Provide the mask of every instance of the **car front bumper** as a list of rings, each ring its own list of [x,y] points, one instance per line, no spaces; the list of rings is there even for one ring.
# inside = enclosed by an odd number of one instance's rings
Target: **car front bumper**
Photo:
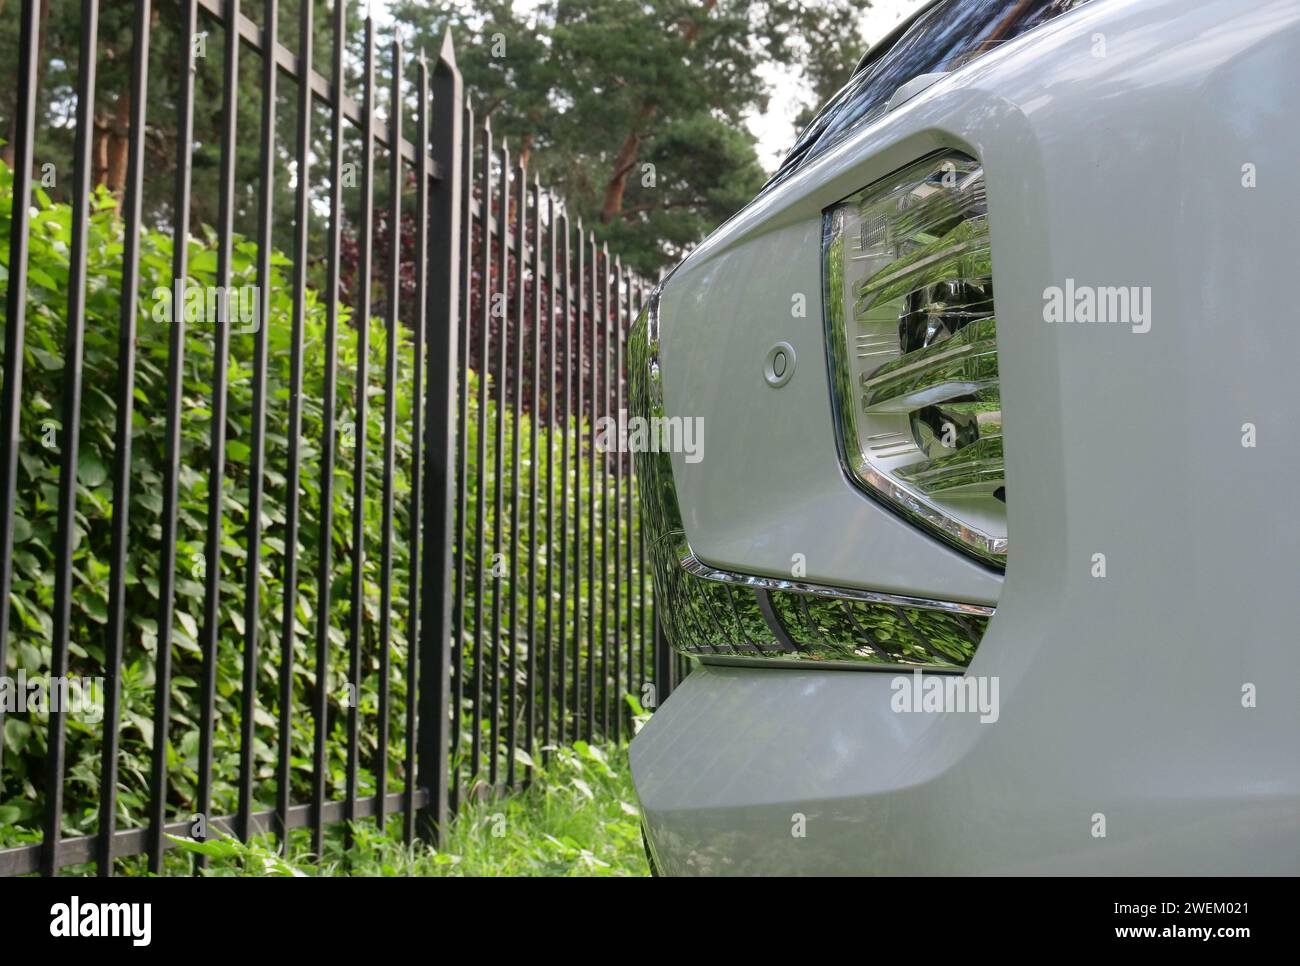
[[[651,843],[665,873],[1300,873],[1300,659],[1293,605],[1300,554],[1300,517],[1293,511],[1300,450],[1295,383],[1300,337],[1289,289],[1300,259],[1295,161],[1300,155],[1300,2],[1098,0],[941,81],[756,201],[690,257],[662,290],[664,410],[705,419],[710,447],[699,464],[671,463],[686,535],[696,556],[723,570],[782,576],[794,551],[807,557],[811,582],[997,605],[966,675],[999,683],[996,722],[968,713],[900,713],[891,706],[897,672],[697,666],[632,743],[632,767]],[[1010,550],[1005,577],[991,577],[854,491],[836,460],[819,324],[788,318],[789,292],[819,293],[819,214],[828,205],[931,150],[964,149],[986,164],[1006,442]],[[1150,287],[1151,327],[1045,323],[1044,291],[1068,283]],[[794,346],[802,368],[779,394],[757,379],[763,354],[779,339]]]

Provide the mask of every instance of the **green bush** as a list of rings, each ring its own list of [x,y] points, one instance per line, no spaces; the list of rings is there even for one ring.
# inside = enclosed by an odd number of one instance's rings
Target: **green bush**
[[[293,635],[292,798],[305,801],[311,785],[314,698],[322,686],[329,696],[327,796],[342,797],[345,777],[353,452],[349,428],[356,421],[357,332],[347,307],[339,309],[337,426],[341,429],[334,467],[329,676],[318,682],[315,656],[326,306],[310,289],[305,298],[297,606]],[[13,615],[5,674],[25,670],[29,680],[49,673],[61,428],[71,213],[36,190],[32,220],[16,513]],[[169,325],[154,293],[171,285],[172,238],[147,229],[142,232],[126,589],[127,630],[122,668],[118,827],[143,825],[148,800],[156,655]],[[123,226],[109,195],[94,197],[88,240],[83,399],[81,413],[69,674],[102,676],[107,615]],[[369,335],[362,681],[357,700],[361,719],[361,794],[373,793],[377,747],[384,406],[392,394],[397,424],[390,669],[389,790],[405,782],[404,727],[413,355],[406,327],[399,326],[398,380],[390,387],[384,378],[385,330],[381,320],[371,319]],[[186,330],[168,779],[168,816],[188,817],[196,806],[203,557],[207,510],[213,344],[211,327],[197,324]],[[291,262],[275,251],[269,287],[267,441],[259,606],[260,617],[254,752],[256,808],[274,806],[282,610],[292,289],[285,274]],[[254,336],[246,332],[231,338],[227,454],[222,517],[221,594],[214,743],[214,815],[234,812],[239,761]],[[37,839],[48,777],[44,770],[48,716],[31,712],[5,716],[0,846]],[[83,716],[67,715],[64,834],[90,834],[97,825],[102,725]],[[508,533],[510,498],[502,521],[504,557],[518,554],[520,626],[512,646],[506,618],[498,647],[504,694],[515,687],[517,716],[523,715],[529,474],[534,445],[526,421],[520,429],[521,532]],[[485,473],[477,469],[477,376],[471,372],[467,525],[474,526],[477,487],[510,486],[514,422],[506,413],[504,480],[495,480],[491,446]],[[215,285],[218,241],[210,231],[188,242],[189,285]],[[0,284],[7,285],[12,174],[0,165]],[[233,243],[232,285],[255,285],[257,245],[238,236]],[[539,502],[538,594],[554,557],[545,545],[545,500]],[[571,626],[574,597],[561,615],[556,578],[554,633]],[[491,554],[495,501],[488,495],[485,551]],[[463,733],[490,723],[472,720],[468,699],[459,714]],[[466,631],[473,629],[475,583],[467,581]],[[518,648],[520,678],[506,680],[510,647]],[[588,523],[570,486],[570,519]],[[558,437],[552,486],[559,517]],[[609,700],[618,714],[620,688],[612,682]],[[488,597],[509,583],[487,578]],[[472,649],[466,636],[464,659],[469,673]],[[488,426],[495,426],[495,399],[487,411]],[[466,572],[476,572],[470,542]]]
[[[17,493],[13,611],[7,672],[49,673],[59,449],[67,304],[70,210],[37,192],[30,233],[28,311]],[[124,827],[141,823],[147,799],[157,628],[169,326],[153,295],[171,284],[172,239],[162,232],[142,232],[126,600],[128,623],[122,671],[119,821]],[[83,399],[81,417],[69,673],[81,676],[102,675],[108,599],[114,437],[123,228],[110,197],[102,192],[94,200],[88,240]],[[201,323],[186,328],[169,766],[169,799],[177,814],[186,814],[195,797],[201,658],[199,650],[207,511],[213,331]],[[260,806],[271,806],[276,749],[277,669],[281,640],[292,290],[283,273],[289,261],[276,252],[269,281],[267,450],[260,585],[260,646],[255,751]],[[239,752],[253,343],[251,332],[231,337],[227,458],[222,519],[221,594],[214,753],[214,811],[233,811]],[[306,295],[303,418],[300,448],[299,580],[294,637],[294,793],[302,797],[310,784],[311,707],[317,684],[314,654],[317,555],[320,538],[321,448],[325,307],[310,290]],[[356,332],[342,308],[339,323],[338,457],[335,465],[329,680],[330,727],[337,731],[346,715],[344,707],[352,497],[352,428],[355,424]],[[381,508],[384,333],[382,323],[372,319],[368,381],[364,679],[358,707],[369,716],[376,706]],[[47,720],[31,714],[6,716],[4,825],[30,825],[42,806]],[[90,720],[69,715],[65,835],[92,831],[96,823],[101,727]],[[397,391],[395,530],[406,533],[411,418],[409,393]],[[210,234],[188,242],[189,284],[208,287],[216,283],[217,245]],[[392,690],[400,701],[405,648],[405,581],[394,583]],[[255,285],[256,244],[236,237],[232,255],[232,285]],[[8,239],[12,175],[0,170],[0,235]],[[339,788],[345,767],[345,745],[330,741],[331,786]],[[412,361],[407,333],[400,328],[399,386],[409,385]],[[406,543],[394,541],[394,571],[406,573]],[[363,729],[362,757],[374,754],[374,729]]]

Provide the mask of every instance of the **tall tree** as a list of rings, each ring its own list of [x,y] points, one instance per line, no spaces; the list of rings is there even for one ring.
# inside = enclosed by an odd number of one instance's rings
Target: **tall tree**
[[[421,0],[399,0],[390,11],[415,36],[412,45],[434,49],[444,29],[451,27],[470,98],[479,118],[489,117],[496,137],[504,136],[543,178],[565,196],[570,208],[617,246],[625,262],[650,275],[747,202],[765,180],[744,118],[766,108],[770,92],[762,71],[774,65],[803,74],[819,94],[844,71],[845,51],[862,51],[860,4],[847,0],[545,0],[525,14],[508,0],[480,0],[437,11]],[[834,66],[821,63],[823,48],[833,48]]]
[[[820,102],[843,82],[863,47],[859,0],[544,0],[525,11],[510,0],[465,0],[438,8],[423,0],[394,0],[389,9],[406,41],[408,78],[419,49],[437,51],[444,29],[451,27],[472,105],[525,161],[638,270],[651,275],[743,205],[765,180],[744,118],[766,108],[770,92],[764,79],[772,67],[801,74]],[[53,162],[58,178],[48,191],[58,199],[70,179],[80,6],[72,0],[42,3],[41,66],[36,155],[39,164]],[[180,62],[178,0],[156,0],[146,131],[145,221],[165,228],[170,222],[179,75],[167,67]],[[121,193],[128,142],[131,3],[101,5],[95,121],[95,181]],[[216,217],[222,27],[203,14],[197,29],[206,33],[197,66],[192,221],[197,231]],[[245,49],[241,58],[236,227],[251,231],[256,204],[257,142],[252,135],[261,109],[256,56]],[[296,116],[292,82],[282,79],[276,185],[289,185]],[[356,5],[348,5],[346,89],[358,97],[364,31]],[[315,70],[329,74],[333,0],[307,0],[315,4]],[[13,0],[0,0],[0,64],[17,64],[17,24]],[[378,29],[377,97],[380,125],[387,116],[390,30],[383,22]],[[323,190],[321,159],[328,157],[327,113],[318,110],[312,133],[314,195]],[[280,0],[279,39],[296,53],[299,0]],[[10,131],[15,83],[0,86],[0,139]],[[292,222],[292,191],[275,192],[277,232]],[[344,194],[350,235],[359,206],[359,189]],[[347,160],[359,159],[358,131],[347,125]],[[383,212],[388,182],[375,179],[376,209]],[[246,1],[243,12],[260,23],[263,5]],[[313,213],[313,252],[319,251],[319,220]]]

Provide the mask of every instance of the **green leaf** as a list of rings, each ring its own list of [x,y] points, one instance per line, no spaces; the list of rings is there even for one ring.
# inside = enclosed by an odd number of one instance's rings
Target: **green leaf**
[[[89,448],[84,448],[79,451],[78,458],[78,480],[89,489],[95,489],[104,483],[108,477],[108,469],[104,462]]]

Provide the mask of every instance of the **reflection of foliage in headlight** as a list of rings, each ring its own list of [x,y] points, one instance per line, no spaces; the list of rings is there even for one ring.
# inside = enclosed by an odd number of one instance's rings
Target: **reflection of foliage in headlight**
[[[1007,546],[1000,392],[987,206],[982,165],[964,154],[944,153],[914,163],[825,210],[823,248],[827,337],[841,453],[852,475],[868,492],[951,542],[999,566],[1004,563]]]

